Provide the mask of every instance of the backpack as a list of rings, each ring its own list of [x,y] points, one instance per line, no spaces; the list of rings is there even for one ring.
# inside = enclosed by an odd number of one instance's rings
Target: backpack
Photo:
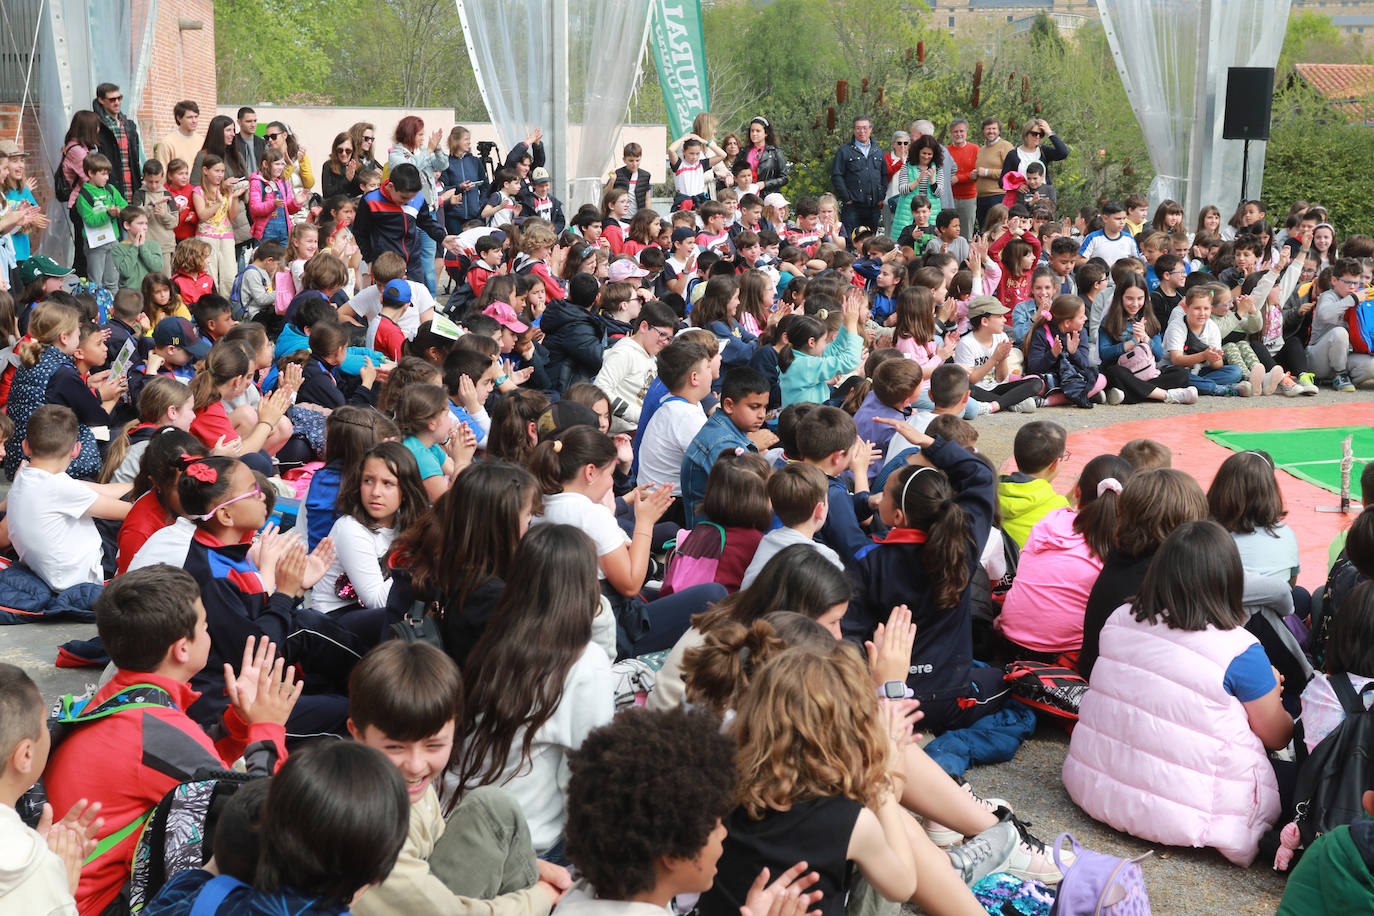
[[[408,642],[426,642],[442,650],[444,649],[443,635],[438,626],[438,621],[441,614],[436,601],[432,609],[427,609],[425,601],[416,600],[409,611],[400,620],[390,624],[390,629],[395,638]]]
[[[71,198],[74,188],[72,184],[67,178],[64,172],[62,161],[60,161],[53,174],[53,185],[55,198],[61,201],[65,209],[68,205],[67,203]],[[63,159],[70,145],[63,148]]]
[[[228,799],[243,785],[253,780],[267,778],[229,770],[207,768],[196,772],[191,779],[172,788],[153,809],[144,825],[133,855],[130,885],[130,913],[138,913],[157,895],[165,884],[181,872],[202,867],[214,853],[213,844],[216,823]]]
[[[243,321],[246,317],[246,308],[242,301],[242,284],[248,271],[256,269],[263,273],[266,282],[271,283],[272,279],[265,271],[250,264],[235,279],[232,285],[229,297],[233,317],[238,321]]]
[[[1005,680],[1009,684],[1013,698],[1035,710],[1073,723],[1078,721],[1081,701],[1088,688],[1088,683],[1079,673],[1067,666],[1029,660],[1011,662],[1005,669]]]
[[[690,532],[680,531],[673,551],[668,560],[668,564],[660,594],[669,594],[695,586],[714,582],[725,545],[725,530],[715,523],[703,521]],[[714,544],[706,531],[708,527],[715,530],[718,535],[718,542]],[[692,539],[696,531],[702,531],[704,535]],[[690,549],[692,553],[683,552]]]
[[[1361,354],[1374,354],[1374,299],[1368,299],[1348,308],[1345,315],[1352,351]]]
[[[1053,859],[1063,875],[1050,916],[1150,916],[1151,910],[1139,862],[1151,854],[1147,852],[1135,858],[1127,859],[1100,853],[1085,849],[1068,832],[1059,835],[1054,846]],[[1061,861],[1061,847],[1067,838],[1075,858],[1068,866]]]
[[[1346,713],[1345,719],[1315,747],[1299,769],[1295,793],[1295,821],[1303,847],[1309,847],[1316,837],[1342,825],[1350,824],[1364,815],[1361,799],[1363,792],[1374,778],[1374,717],[1364,706],[1362,694],[1374,689],[1374,684],[1367,685],[1362,693],[1356,693],[1347,673],[1328,675],[1328,681]]]

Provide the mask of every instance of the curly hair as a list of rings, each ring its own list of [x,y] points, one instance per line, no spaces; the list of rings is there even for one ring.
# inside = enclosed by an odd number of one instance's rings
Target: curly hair
[[[791,647],[766,663],[740,698],[733,730],[737,739],[736,768],[739,801],[752,818],[759,819],[766,810],[788,810],[794,802],[813,798],[845,797],[871,807],[889,786],[887,737],[866,665],[858,653],[838,642],[831,648]]]
[[[653,887],[656,880],[655,864],[664,857],[684,859],[696,858],[721,819],[734,807],[733,741],[721,733],[717,721],[706,714],[676,709],[658,713],[634,708],[616,717],[614,721],[591,732],[569,757],[568,814],[564,829],[566,855],[605,899],[626,900]],[[657,799],[664,803],[645,803],[645,799]]]

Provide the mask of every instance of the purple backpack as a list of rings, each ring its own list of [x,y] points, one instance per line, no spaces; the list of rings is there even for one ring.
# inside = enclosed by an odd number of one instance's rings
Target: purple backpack
[[[1095,852],[1083,848],[1070,833],[1059,834],[1054,847],[1054,862],[1063,875],[1050,916],[1150,916],[1151,910],[1139,861],[1149,856],[1149,851],[1131,860]],[[1073,859],[1067,866],[1061,860],[1061,848],[1066,839],[1071,844]]]

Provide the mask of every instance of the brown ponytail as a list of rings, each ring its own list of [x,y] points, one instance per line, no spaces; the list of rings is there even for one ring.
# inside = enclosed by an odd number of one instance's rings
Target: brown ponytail
[[[253,361],[241,342],[218,342],[210,350],[201,369],[197,372],[190,385],[194,410],[198,412],[223,399],[218,387],[238,377],[251,374],[253,370]]]
[[[571,427],[542,442],[535,447],[529,458],[529,468],[535,477],[544,495],[553,495],[563,492],[564,484],[575,478],[579,470],[589,464],[602,468],[616,461],[617,449],[612,438],[589,426],[580,425]]]

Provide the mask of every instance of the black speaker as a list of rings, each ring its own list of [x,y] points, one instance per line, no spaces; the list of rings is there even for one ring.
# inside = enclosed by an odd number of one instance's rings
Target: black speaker
[[[1228,71],[1228,76],[1223,131],[1223,139],[1234,140],[1265,140],[1269,138],[1275,75],[1275,68],[1243,67],[1230,67]]]

